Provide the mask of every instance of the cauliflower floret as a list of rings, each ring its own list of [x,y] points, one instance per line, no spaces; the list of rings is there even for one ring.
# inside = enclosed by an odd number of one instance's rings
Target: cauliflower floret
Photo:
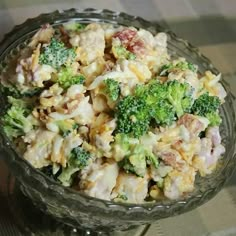
[[[84,86],[80,84],[76,84],[74,85],[73,85],[68,88],[66,96],[71,99],[76,99],[78,95],[85,93],[86,91]]]
[[[160,156],[160,157],[166,165],[171,166],[175,169],[181,171],[187,168],[187,164],[183,159],[179,152],[173,149],[167,149],[157,154],[159,155],[156,156]]]
[[[125,27],[121,26],[115,27],[113,25],[109,24],[102,24],[102,27],[104,31],[105,36],[106,44],[111,45],[112,40],[112,36],[117,32],[122,30]]]
[[[76,50],[78,60],[80,60],[81,61],[83,65],[88,65],[94,61],[96,60],[96,58],[102,57],[104,56],[105,42],[104,31],[100,25],[95,23],[92,23],[87,26],[84,31],[82,31],[79,35],[79,40],[77,40],[79,45],[72,45],[75,46],[79,46]]]
[[[113,140],[114,142],[114,137],[112,134],[116,127],[116,121],[115,119],[111,119],[109,116],[104,113],[100,113],[100,114],[94,122],[91,127],[90,133],[90,137],[91,141],[99,150],[103,152],[103,155],[107,157],[111,157],[111,152],[110,154],[111,148],[110,144]]]
[[[150,171],[150,177],[156,182],[162,182],[164,177],[171,171],[174,169],[170,166],[166,165],[162,162],[161,161],[158,167],[159,168],[156,168],[152,165],[151,164]]]
[[[195,172],[194,168],[190,167],[188,169],[183,172],[180,172],[176,170],[171,171],[164,180],[164,186],[163,191],[164,189],[164,195],[168,198],[174,200],[179,198],[185,194],[189,192],[193,191],[194,187],[195,176],[196,172]]]
[[[195,137],[199,135],[200,132],[205,130],[209,124],[209,120],[206,118],[190,114],[185,114],[178,120],[177,124],[180,125],[184,125],[185,127],[189,132],[191,137]]]
[[[54,33],[54,30],[51,25],[47,24],[46,24],[44,25],[43,25],[41,29],[34,35],[29,45],[29,46],[33,48],[39,43],[49,43]]]
[[[45,166],[48,166],[51,162],[50,158],[52,150],[53,144],[53,140],[57,134],[56,133],[44,130],[39,130],[37,131],[36,132],[35,139],[30,141],[32,142],[27,146],[27,150],[24,154],[24,159],[25,159],[32,165],[36,168],[41,168]]]
[[[119,60],[115,66],[112,71],[108,71],[104,74],[95,78],[88,88],[88,90],[92,90],[97,89],[95,93],[99,93],[99,87],[101,87],[103,81],[109,78],[109,79],[113,79],[120,83],[121,95],[125,96],[131,93],[131,92],[137,84],[141,84],[145,82],[150,79],[152,75],[147,65],[144,64],[138,61],[131,61],[123,59]]]
[[[63,90],[57,83],[53,85],[47,90],[45,90],[41,93],[40,98],[40,103],[43,107],[47,107],[58,106],[63,100],[63,96],[61,95],[63,91]]]
[[[187,163],[191,165],[194,155],[195,155],[200,152],[201,146],[201,141],[199,137],[194,137],[196,138],[192,138],[187,141],[179,140],[172,144],[172,148],[176,150],[180,153],[182,157]]]
[[[147,45],[152,48],[155,46],[156,46],[157,42],[156,44],[156,39],[154,37],[149,31],[142,29],[140,29],[137,33],[137,34],[145,43],[145,45]]]
[[[113,191],[112,196],[115,199],[119,199],[121,195],[122,196],[126,198],[126,202],[135,203],[143,203],[145,198],[146,198],[148,191],[148,187],[149,177],[146,175],[144,178],[135,176],[135,175],[123,173],[120,173],[117,179],[117,183]]]
[[[201,141],[201,148],[199,152],[194,156],[193,161],[193,166],[197,169],[198,169],[201,175],[204,176],[211,173],[216,167],[218,161],[221,156],[225,151],[225,150],[224,146],[219,143],[220,140],[218,135],[218,130],[214,128],[209,128],[211,129],[206,132],[206,138],[202,138]]]
[[[213,145],[216,146],[220,144],[221,144],[221,138],[220,134],[219,127],[209,127],[208,129],[207,127],[206,133],[206,137],[211,139]]]
[[[90,64],[86,66],[81,67],[81,71],[84,76],[86,77],[86,81],[85,82],[87,86],[89,86],[97,76],[101,75],[105,69],[105,62],[103,58],[97,58],[95,61]]]
[[[37,87],[44,87],[43,82],[50,80],[52,76],[52,73],[56,73],[56,70],[52,67],[48,65],[39,65],[35,71],[33,75],[33,79],[32,84]]]
[[[94,164],[92,168],[87,168],[86,170],[82,171],[80,185],[81,190],[82,190],[87,194],[92,197],[96,197],[101,199],[110,200],[111,200],[111,193],[116,184],[116,180],[119,172],[118,164],[115,162],[112,163],[107,163],[100,165],[95,165]]]
[[[84,97],[83,95],[77,100],[73,100],[72,102],[68,103],[67,104],[68,109],[63,113],[59,112],[53,112],[49,114],[50,117],[56,120],[62,120],[74,118],[75,122],[82,125],[90,124],[93,122],[94,116],[94,112],[92,106],[89,102],[89,96]],[[63,110],[62,108],[59,110]]]
[[[104,79],[105,80],[109,78],[117,81],[124,84],[128,84],[130,88],[132,88],[138,83],[140,83],[135,73],[130,70],[129,65],[130,62],[127,60],[123,60],[118,61],[116,65],[113,69],[112,71],[109,71],[102,75],[97,77],[90,85],[88,88],[88,90],[92,90],[99,87],[102,83]]]
[[[215,75],[211,72],[210,71],[206,71],[205,74],[205,76],[200,79],[200,81],[203,85],[206,90],[208,91],[211,96],[217,96],[222,101],[220,102],[224,102],[224,99],[226,96],[227,95],[225,90],[223,86],[219,83],[221,76],[221,74]]]

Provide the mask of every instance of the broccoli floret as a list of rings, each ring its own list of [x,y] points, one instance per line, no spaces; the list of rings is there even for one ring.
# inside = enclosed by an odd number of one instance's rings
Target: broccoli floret
[[[131,152],[131,154],[130,155],[125,157],[120,163],[119,161],[119,166],[123,168],[127,173],[132,173],[137,175],[138,176],[142,177],[145,175],[146,171],[146,159],[143,148],[141,145],[136,145]]]
[[[114,142],[112,145],[114,159],[117,161],[119,161],[125,157],[125,156],[129,154],[131,149],[130,144],[131,139],[127,134],[121,133],[119,133],[115,135]]]
[[[151,113],[152,119],[153,117],[158,125],[171,125],[175,119],[175,112],[171,104],[166,100],[159,100],[152,108]]]
[[[116,198],[113,200],[118,201],[124,202],[122,201],[127,201],[128,199],[127,195],[124,193],[120,194],[118,194]]]
[[[10,107],[6,112],[6,113],[2,118],[3,128],[7,136],[11,139],[21,136],[33,129],[33,125],[28,118],[28,117],[32,110],[31,104],[26,100],[20,99],[16,99],[12,97],[8,97],[8,102],[10,103]]]
[[[140,136],[146,132],[149,126],[150,121],[150,117],[149,110],[144,99],[135,97],[133,96],[128,96],[119,101],[117,108],[117,125],[116,132],[128,134],[129,133],[135,137],[139,137]]]
[[[192,87],[187,83],[181,83],[176,80],[174,80],[167,83],[168,100],[172,105],[178,117],[182,116],[184,113],[190,111],[193,103],[192,92]]]
[[[132,60],[136,59],[136,55],[127,50],[124,46],[120,45],[118,46],[114,46],[112,51],[113,51],[114,54],[116,58],[122,58],[130,60]]]
[[[189,84],[185,83],[181,83],[175,80],[167,83],[162,84],[156,80],[151,80],[148,84],[144,85],[137,85],[134,91],[134,95],[130,95],[121,100],[118,104],[117,109],[117,132],[125,133],[127,134],[129,133],[135,137],[138,137],[144,134],[148,129],[151,120],[155,120],[156,124],[161,125],[169,125],[176,119],[175,114],[179,117],[186,112],[190,112],[192,105],[193,101],[192,92],[192,88]]]
[[[158,81],[156,80],[152,80],[146,85],[140,85],[136,86],[135,91],[135,95],[144,99],[148,107],[149,107],[150,113],[151,118],[154,118],[157,124],[160,125],[170,125],[175,119],[175,112],[172,106],[167,99],[167,88],[166,84],[162,84]]]
[[[31,97],[38,95],[42,92],[43,88],[32,88],[21,90],[14,85],[9,83],[7,86],[1,85],[0,88],[1,93],[5,95],[6,96],[11,96],[16,98]]]
[[[16,98],[18,98],[22,97],[21,93],[16,87],[14,84],[10,84],[10,83],[6,86],[1,84],[0,89],[1,87],[1,94],[4,94],[6,96],[12,96]]]
[[[161,84],[159,81],[155,80],[151,80],[148,84],[144,85],[137,85],[135,89],[135,96],[140,97],[144,99],[148,105],[155,105],[157,101],[164,100],[167,96],[167,89],[166,84]]]
[[[196,66],[193,64],[189,62],[183,61],[181,62],[176,63],[178,64],[172,64],[174,63],[167,64],[161,67],[160,71],[160,75],[163,76],[168,76],[168,74],[172,71],[176,70],[180,70],[184,71],[186,70],[190,70],[194,72],[197,72],[197,66]]]
[[[194,103],[192,107],[192,112],[197,115],[201,116],[205,116],[209,113],[213,113],[217,111],[219,108],[221,103],[219,98],[216,96],[210,96],[209,93],[205,93],[201,95],[194,101]]]
[[[66,67],[62,69],[61,69],[59,73],[58,72],[58,77],[57,81],[62,88],[67,89],[71,86],[75,84],[83,84],[85,80],[85,77],[82,75],[73,75],[72,69],[70,67]]]
[[[118,82],[113,79],[106,79],[105,81],[104,79],[105,88],[104,92],[107,94],[112,101],[116,101],[119,97],[120,93],[120,89],[119,82]]]
[[[143,146],[139,144],[136,144],[132,149],[130,155],[125,156],[125,158],[121,161],[119,162],[119,166],[123,168],[127,173],[132,173],[138,175],[136,176],[144,177],[144,176],[146,172],[147,165],[153,165],[156,169],[158,166],[158,162],[157,158],[153,155],[153,153],[148,150]]]
[[[52,38],[50,44],[45,47],[44,48],[42,53],[40,54],[39,61],[40,64],[44,64],[49,65],[56,69],[59,69],[62,65],[66,65],[67,63],[71,63],[75,58],[76,54],[74,49],[70,48],[66,48],[63,42],[61,42],[54,38]]]
[[[206,114],[206,118],[208,119],[210,123],[209,122],[209,126],[219,126],[221,124],[222,120],[218,112],[211,112],[213,113],[208,113]]]
[[[218,110],[220,106],[221,103],[219,98],[216,96],[210,96],[209,93],[205,93],[201,95],[194,101],[194,103],[192,107],[192,113],[196,114],[197,115],[205,117],[209,120],[210,124],[208,125],[212,126],[216,126],[220,125],[221,121],[222,121],[219,114]]]
[[[69,119],[65,120],[60,120],[55,123],[58,125],[61,135],[64,137],[68,136],[72,131],[77,129],[79,127],[77,123],[74,122],[76,121]]]
[[[89,163],[91,159],[91,157],[90,153],[86,151],[82,148],[81,147],[77,147],[73,149],[72,149],[66,168],[62,169],[62,173],[60,174],[58,178],[64,186],[69,186],[72,184],[73,178],[73,174],[86,167]]]

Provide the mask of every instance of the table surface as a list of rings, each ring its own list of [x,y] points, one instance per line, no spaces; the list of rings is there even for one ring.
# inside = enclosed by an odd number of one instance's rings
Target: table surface
[[[71,8],[76,8],[81,9],[89,7],[96,8],[105,8],[117,11],[127,12],[132,15],[138,15],[148,20],[157,21],[162,25],[171,29],[179,36],[188,40],[193,44],[199,47],[202,53],[212,60],[213,64],[221,71],[230,85],[233,93],[236,94],[236,83],[235,78],[236,62],[235,58],[236,52],[236,0],[228,0],[224,1],[220,0],[158,0],[90,0],[40,0],[36,1],[26,0],[0,0],[0,40],[13,26],[26,20],[27,18],[36,16],[42,13]],[[214,198],[207,203],[197,209],[179,216],[161,220],[147,227],[141,227],[133,231],[121,235],[138,236],[138,235],[147,236],[236,236],[236,176],[235,174],[221,192]],[[7,169],[4,163],[0,159],[0,236],[11,236],[20,235],[12,219],[6,206],[6,184]],[[113,234],[117,236],[122,234]]]

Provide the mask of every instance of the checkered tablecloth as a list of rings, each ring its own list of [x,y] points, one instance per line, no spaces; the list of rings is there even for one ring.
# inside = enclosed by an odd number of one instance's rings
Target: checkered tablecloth
[[[188,40],[193,44],[199,47],[202,53],[211,59],[214,65],[225,75],[225,79],[229,82],[233,93],[236,94],[236,5],[236,0],[125,0],[66,0],[40,0],[36,1],[26,0],[0,0],[0,38],[16,24],[18,24],[30,17],[34,17],[41,13],[71,8],[76,8],[81,9],[89,7],[102,9],[105,8],[117,11],[127,12],[132,15],[137,15],[149,20],[158,22],[164,26],[170,28],[179,36]],[[127,236],[210,236],[236,236],[236,174],[220,193],[216,197],[197,209],[179,216],[161,220],[152,225],[144,227],[122,234]],[[20,234],[15,226],[6,204],[6,183],[7,169],[4,163],[0,159],[0,236],[16,236]],[[114,236],[120,236],[121,234],[114,234]]]

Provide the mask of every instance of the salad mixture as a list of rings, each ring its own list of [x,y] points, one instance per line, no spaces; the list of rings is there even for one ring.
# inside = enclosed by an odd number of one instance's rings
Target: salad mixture
[[[1,120],[3,129],[18,151],[32,166],[39,169],[65,186],[69,186],[96,198],[120,202],[139,203],[167,198],[176,200],[194,190],[195,177],[198,172],[202,176],[212,173],[225,150],[221,143],[219,128],[221,121],[219,109],[227,93],[219,82],[220,76],[207,71],[203,74],[198,73],[198,67],[182,58],[171,58],[167,50],[167,35],[161,32],[154,36],[147,30],[113,25],[92,23],[88,25],[82,25],[77,22],[69,22],[55,29],[48,24],[43,26],[32,38],[28,46],[22,50],[15,64],[13,75],[5,71],[1,79],[3,93],[8,94],[8,106],[5,114]]]

